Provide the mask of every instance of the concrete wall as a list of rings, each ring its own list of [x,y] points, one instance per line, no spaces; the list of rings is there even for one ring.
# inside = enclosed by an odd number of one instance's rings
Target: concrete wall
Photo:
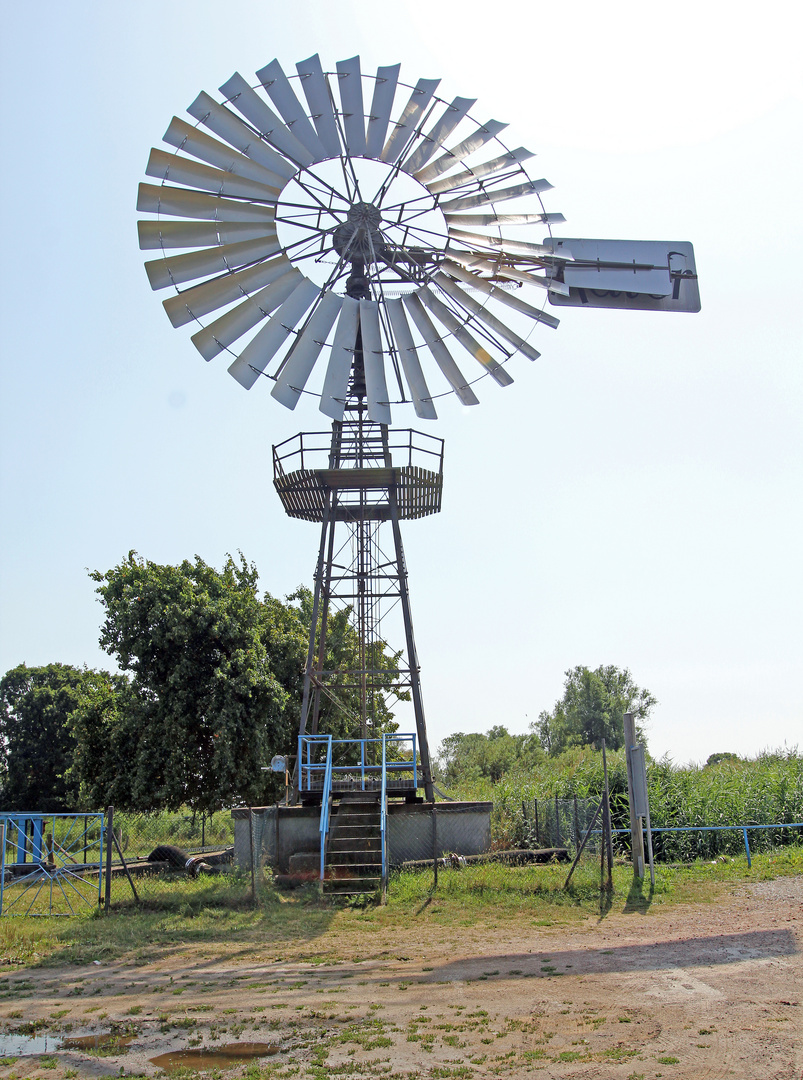
[[[435,822],[433,827],[433,804],[414,804],[389,807],[388,832],[389,864],[395,867],[406,861],[433,858],[433,851],[439,858],[448,853],[464,855],[480,854],[490,849],[491,842],[490,819],[492,803],[441,802],[434,805]]]
[[[491,802],[444,802],[435,804],[435,829],[433,833],[433,804],[388,804],[388,852],[390,866],[397,866],[406,861],[433,858],[433,843],[439,857],[449,853],[464,855],[480,854],[490,849],[491,839],[490,828]],[[280,872],[288,872],[290,855],[302,852],[318,852],[320,848],[319,807],[291,806],[253,808],[253,823],[254,841],[263,854],[264,861]],[[251,831],[248,808],[233,810],[235,862],[242,870],[251,870]]]
[[[318,807],[292,806],[253,808],[255,843],[261,848],[265,862],[281,872],[287,873],[290,855],[300,852],[318,852],[320,848],[320,836],[319,832],[320,812]],[[237,809],[232,811],[234,822],[234,832],[235,864],[242,869],[251,871],[251,840],[248,809]]]

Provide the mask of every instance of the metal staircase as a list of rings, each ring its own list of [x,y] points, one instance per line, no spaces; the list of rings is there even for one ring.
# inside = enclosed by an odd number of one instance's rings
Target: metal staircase
[[[324,859],[323,892],[332,895],[352,895],[374,893],[381,888],[383,863],[380,793],[367,791],[340,794],[333,797],[329,831]]]
[[[391,789],[396,796],[416,798],[417,778],[416,740],[414,735],[395,733],[368,740],[333,740],[331,735],[303,736],[299,737],[299,790],[303,801],[320,803],[320,851],[319,872],[324,891],[329,894],[350,895],[378,892],[383,900],[386,896],[389,860],[388,843],[388,796]],[[333,754],[335,748],[346,753],[346,762],[335,765]],[[372,762],[368,750],[379,749],[379,761]],[[402,749],[405,743],[412,747],[408,757]]]

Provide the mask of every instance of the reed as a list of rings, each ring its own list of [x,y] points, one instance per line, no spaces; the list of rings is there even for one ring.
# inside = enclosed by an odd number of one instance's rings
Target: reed
[[[765,825],[777,827],[750,831],[750,850],[766,851],[778,846],[803,843],[803,829],[783,827],[803,821],[803,756],[797,748],[766,751],[751,759],[728,760],[712,765],[676,765],[667,757],[647,763],[652,828],[669,827]],[[462,799],[493,801],[492,834],[496,847],[514,847],[531,840],[534,803],[547,804],[556,798],[599,800],[603,787],[602,754],[589,748],[575,748],[559,756],[538,761],[527,768],[513,768],[496,783],[484,777],[458,783],[449,793]],[[743,834],[735,831],[656,834],[654,841],[656,858],[665,861],[683,861],[744,852]],[[623,750],[607,754],[613,828],[629,829],[626,766]],[[616,845],[623,851],[629,845],[629,834],[619,834]]]

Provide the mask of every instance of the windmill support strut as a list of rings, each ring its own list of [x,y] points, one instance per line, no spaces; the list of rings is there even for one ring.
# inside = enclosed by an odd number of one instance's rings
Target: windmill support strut
[[[321,523],[299,729],[300,736],[319,734],[324,705],[340,713],[339,727],[347,727],[350,736],[366,740],[379,733],[384,695],[410,693],[415,718],[421,782],[427,802],[435,798],[400,521],[404,518],[427,516],[440,510],[443,441],[415,431],[398,432],[366,419],[357,402],[345,420],[334,422],[327,443],[325,433],[304,433],[274,448],[274,484],[289,515]],[[329,656],[328,642],[333,614],[348,609],[357,637],[357,653],[337,665]],[[388,670],[383,620],[395,608],[400,608],[405,647]],[[379,541],[380,526],[389,522],[393,549],[384,552]]]

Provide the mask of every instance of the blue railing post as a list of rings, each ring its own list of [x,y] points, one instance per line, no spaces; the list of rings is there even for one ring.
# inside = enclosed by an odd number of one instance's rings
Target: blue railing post
[[[382,739],[382,762],[381,785],[380,812],[381,854],[382,873],[381,886],[383,897],[387,886],[387,777],[386,736],[383,732]]]
[[[5,881],[5,862],[6,840],[6,823],[0,820],[0,915],[2,915],[4,885]]]
[[[332,785],[332,735],[326,737],[326,758],[324,778],[322,793],[320,823],[319,827],[320,833],[320,880],[324,881],[325,869],[326,839],[329,828],[329,801]]]
[[[748,868],[751,868],[751,856],[748,837],[748,831],[746,825],[743,829],[745,849],[748,864]]]

